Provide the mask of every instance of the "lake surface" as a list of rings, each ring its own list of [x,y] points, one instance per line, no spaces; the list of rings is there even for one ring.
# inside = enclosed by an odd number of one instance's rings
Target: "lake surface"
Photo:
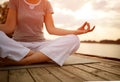
[[[101,56],[106,57],[119,58],[120,60],[120,45],[114,44],[105,44],[91,43],[81,43],[80,47],[77,52],[78,53],[88,54],[93,55]]]

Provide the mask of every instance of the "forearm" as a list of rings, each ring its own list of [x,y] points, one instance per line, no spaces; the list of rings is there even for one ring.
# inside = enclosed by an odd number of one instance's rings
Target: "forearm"
[[[6,25],[4,24],[0,24],[0,31],[2,31],[6,33],[7,32]]]
[[[0,24],[0,30],[6,33],[6,34],[10,34],[11,33],[15,30],[16,24],[16,11],[13,9],[9,9],[9,10],[5,24]]]
[[[59,36],[64,35],[71,34],[75,34],[75,30],[68,30],[59,28],[55,28],[51,30],[50,34],[57,35],[61,35]]]

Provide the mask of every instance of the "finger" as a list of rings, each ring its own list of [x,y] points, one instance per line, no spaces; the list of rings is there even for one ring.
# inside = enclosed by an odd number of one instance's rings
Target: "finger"
[[[83,30],[84,28],[87,24],[87,22],[85,22],[79,29],[79,30]]]
[[[83,29],[87,24],[87,22],[86,22],[82,25]]]
[[[95,27],[94,25],[93,28],[91,30],[92,32],[95,28]]]
[[[93,28],[89,30],[89,32],[93,31],[95,28],[95,26],[93,26]]]

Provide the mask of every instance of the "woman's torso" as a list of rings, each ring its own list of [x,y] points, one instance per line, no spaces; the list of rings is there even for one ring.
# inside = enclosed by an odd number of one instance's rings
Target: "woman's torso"
[[[47,0],[41,0],[41,1],[38,5],[33,8],[35,9],[31,9],[28,4],[26,4],[24,0],[16,0],[16,4],[17,20],[17,25],[15,31],[13,35],[13,39],[17,40],[18,41],[24,41],[22,42],[31,41],[41,41],[46,39],[44,39],[43,30],[44,16],[45,16],[46,8]]]

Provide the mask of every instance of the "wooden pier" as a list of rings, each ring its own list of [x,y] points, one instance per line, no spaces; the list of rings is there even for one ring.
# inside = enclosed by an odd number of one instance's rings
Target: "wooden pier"
[[[117,61],[113,60],[107,59],[96,57],[87,56],[79,54],[75,54],[74,57],[76,56],[76,58],[82,58],[82,60],[78,62],[76,62],[80,59],[77,59],[73,58],[73,60],[67,60],[65,65],[61,67],[60,67],[55,64],[51,63],[35,65],[25,66],[18,66],[4,67],[0,67],[0,82],[76,82],[93,81],[120,81],[120,62],[118,59]],[[72,63],[73,62],[75,63]]]

